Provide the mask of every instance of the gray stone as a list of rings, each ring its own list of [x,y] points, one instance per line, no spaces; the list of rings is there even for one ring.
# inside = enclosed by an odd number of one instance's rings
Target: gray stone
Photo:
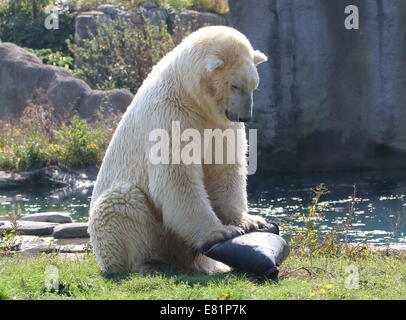
[[[85,252],[88,245],[89,239],[85,238],[81,238],[61,239],[56,240],[52,237],[48,237],[28,236],[24,235],[18,237],[19,245],[15,249],[16,253],[22,256],[29,256],[36,255],[42,253],[51,253],[56,254],[66,253],[79,254]]]
[[[144,8],[148,10],[149,9],[157,8],[159,7],[155,4],[157,3],[149,2],[144,2],[142,5]]]
[[[24,221],[18,220],[17,223],[17,230],[16,228],[17,233],[23,235],[27,235],[44,236],[51,235],[55,226],[59,224],[55,223],[44,222],[30,221]],[[9,232],[15,228],[12,223],[8,221],[0,221],[0,232],[4,231]]]
[[[56,227],[55,228],[53,232],[53,237],[57,239],[72,238],[85,238],[89,237],[89,235],[87,231],[88,227],[88,223],[72,223],[68,224],[61,224]]]
[[[360,14],[360,30],[346,30],[343,22],[347,16],[344,12],[345,6],[352,3],[340,0],[258,0],[248,1],[230,0],[230,13],[228,17],[230,25],[247,35],[254,47],[262,51],[269,57],[269,61],[258,67],[261,80],[254,97],[254,118],[250,128],[258,128],[258,169],[291,170],[317,169],[406,168],[406,143],[406,66],[405,62],[406,42],[406,1],[356,1]]]
[[[63,114],[73,109],[78,110],[80,116],[85,117],[91,117],[99,110],[101,106],[107,107],[113,111],[125,111],[128,105],[131,103],[133,96],[130,91],[123,89],[119,89],[103,91],[93,90],[83,81],[74,77],[67,69],[44,64],[35,56],[12,43],[0,43],[0,119],[19,116],[30,101],[35,99],[35,89],[43,89],[50,102],[54,108],[56,113]]]
[[[92,34],[96,34],[97,30],[97,26],[96,21],[98,19],[105,19],[107,15],[103,12],[99,11],[92,11],[88,12],[85,12],[78,15],[75,19],[75,43],[80,44],[81,39],[85,39],[91,37]]]
[[[143,5],[145,6],[140,6],[136,12],[136,14],[140,15],[145,23],[146,19],[150,21],[153,25],[160,25],[162,21],[163,22],[166,22],[167,17],[168,19],[168,14],[166,10],[161,8],[155,7],[150,7]]]
[[[222,15],[207,12],[203,12],[191,10],[183,10],[178,13],[180,19],[179,24],[184,27],[188,27],[192,30],[196,30],[204,26],[209,25],[225,25],[226,21],[225,17],[221,16]]]
[[[42,222],[28,221],[22,221],[18,220],[17,223],[17,231],[19,234],[30,235],[42,236],[51,235],[53,232],[54,227],[58,225],[57,223]]]
[[[191,10],[184,10],[177,13],[178,20],[179,22],[174,30],[174,34],[175,38],[180,40],[184,38],[187,34],[193,31],[197,30],[202,27],[210,25],[226,25],[227,23],[225,17],[217,14],[207,12],[203,12]]]
[[[64,223],[72,223],[72,220],[68,213],[64,212],[43,212],[39,213],[31,214],[26,215],[19,219],[19,221],[34,221],[43,222]]]
[[[97,21],[104,23],[109,23],[109,21],[117,19],[130,19],[136,28],[142,30],[146,20],[150,21],[154,25],[159,25],[163,22],[167,22],[169,15],[168,10],[158,7],[153,3],[144,3],[132,11],[128,11],[111,5],[102,5],[97,8],[97,11],[83,12],[76,17],[75,24],[75,39],[76,43],[80,44],[82,40],[88,38],[97,33]],[[222,25],[226,24],[226,19],[220,15],[212,13],[189,10],[183,10],[176,13],[178,20],[178,27],[175,31],[178,38],[183,35],[186,31],[193,31],[207,25]]]
[[[119,15],[127,14],[126,13],[126,11],[121,9],[117,7],[112,5],[107,4],[105,5],[101,5],[97,7],[97,11],[99,11],[111,16],[116,17]]]
[[[102,5],[98,7],[96,11],[84,12],[78,15],[75,19],[75,42],[80,45],[83,39],[87,39],[98,33],[97,32],[97,23],[108,23],[113,20],[120,19],[130,19],[136,28],[142,30],[146,19],[150,21],[154,25],[159,25],[162,21],[166,21],[168,14],[165,9],[160,8],[146,4],[138,7],[133,11],[130,12],[125,9],[122,9],[112,5]]]

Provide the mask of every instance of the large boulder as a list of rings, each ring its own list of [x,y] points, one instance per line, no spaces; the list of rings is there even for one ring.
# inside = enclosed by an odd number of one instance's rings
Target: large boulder
[[[213,25],[226,25],[226,20],[224,16],[218,14],[207,12],[198,11],[190,10],[183,10],[178,12],[179,22],[180,26],[188,28],[191,30],[196,30],[204,26]]]
[[[248,1],[230,0],[229,23],[248,36],[254,47],[264,52],[271,59],[258,67],[261,80],[254,97],[254,120],[251,128],[258,128],[259,169],[294,170],[313,169],[406,168],[406,65],[405,61],[406,43],[406,1],[389,1],[384,3],[377,1],[308,0],[304,1],[288,0],[256,0]],[[347,30],[344,26],[345,6],[356,3],[360,13],[360,30]]]
[[[81,117],[91,117],[102,107],[123,112],[131,102],[133,96],[130,91],[124,89],[106,90],[108,91],[93,90],[83,81],[74,77],[69,71],[63,68],[44,64],[34,55],[12,43],[0,43],[0,119],[19,116],[27,105],[29,101],[34,100],[36,89],[43,89],[46,95],[58,114],[63,114],[69,110],[76,109]]]

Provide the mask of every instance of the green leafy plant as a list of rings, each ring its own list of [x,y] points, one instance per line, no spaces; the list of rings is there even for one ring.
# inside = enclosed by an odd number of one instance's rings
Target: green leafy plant
[[[81,40],[81,45],[75,44],[69,41],[69,48],[76,59],[77,66],[81,70],[80,77],[88,83],[92,88],[98,89],[127,88],[133,92],[136,92],[154,65],[169,51],[175,46],[174,40],[168,32],[165,22],[158,26],[153,25],[148,21],[144,26],[144,30],[140,30],[135,27],[129,19],[112,21],[108,24],[98,21],[98,33],[91,38]]]
[[[16,236],[16,232],[14,229],[8,232],[4,230],[0,233],[0,257],[3,256],[9,255],[11,251],[15,246],[17,243]]]
[[[296,250],[309,253],[314,252],[319,245],[319,242],[321,237],[317,231],[317,221],[322,220],[323,216],[320,210],[324,207],[320,205],[320,201],[321,197],[329,192],[325,184],[320,184],[313,189],[312,188],[312,192],[311,203],[308,212],[303,213],[297,217],[296,215],[295,219],[303,222],[303,227],[299,228],[295,231],[294,235],[291,240],[291,246]],[[329,235],[329,239],[325,239],[331,244],[335,244],[337,239],[333,235]]]
[[[52,0],[2,0],[0,7],[0,39],[5,42],[12,42],[24,47],[35,48],[35,49],[50,48],[54,51],[58,51],[67,52],[66,40],[69,36],[74,34],[74,28],[76,13],[68,10],[61,10],[58,17],[59,21],[59,28],[50,30],[45,29],[44,22],[48,15],[44,9],[49,5],[54,5],[56,2]]]
[[[194,3],[193,2],[192,0],[157,0],[156,2],[158,6],[165,8],[170,7],[176,10],[180,10],[192,7]]]
[[[62,52],[58,51],[55,52],[51,50],[53,49],[48,48],[44,49],[40,49],[24,48],[26,50],[36,55],[41,59],[44,64],[47,64],[55,66],[63,67],[73,72],[74,70],[74,58],[70,56],[66,55]]]
[[[44,166],[46,163],[43,136],[39,129],[39,125],[31,121],[27,121],[21,120],[19,128],[9,124],[3,126],[1,141],[0,158],[0,165],[2,169],[8,170],[12,169],[21,171],[30,168],[38,168]],[[27,130],[27,126],[31,127]]]
[[[193,8],[206,11],[209,11],[221,14],[225,14],[229,12],[229,7],[228,0],[193,0]]]
[[[344,225],[336,226],[326,233],[319,230],[317,222],[323,219],[323,210],[326,207],[320,204],[320,198],[330,192],[324,184],[320,184],[314,189],[312,189],[312,197],[308,212],[292,216],[291,219],[298,219],[303,222],[303,226],[289,232],[291,233],[290,245],[293,251],[297,254],[309,257],[311,262],[314,255],[322,255],[327,258],[330,257],[342,256],[354,260],[360,258],[367,257],[371,254],[371,250],[366,241],[366,240],[355,245],[349,243],[348,234],[352,226],[356,201],[356,185],[353,185],[353,191],[350,200],[350,204],[348,210],[347,218]],[[287,222],[287,227],[290,225]]]
[[[99,6],[104,4],[108,4],[116,6],[123,7],[128,9],[132,9],[144,2],[146,1],[144,0],[125,0],[127,1],[119,0],[69,0],[70,6],[75,8],[76,11],[80,12],[94,10]],[[150,1],[153,2],[155,1]]]
[[[2,15],[6,16],[10,16],[20,14],[24,14],[28,16],[33,19],[37,18],[41,13],[45,7],[54,2],[50,0],[3,0],[0,6],[1,11]]]
[[[38,90],[36,98],[25,109],[22,118],[8,121],[0,121],[0,168],[4,170],[22,170],[45,167],[49,165],[57,165],[67,168],[80,167],[90,165],[99,165],[110,140],[121,117],[121,113],[116,113],[102,109],[98,111],[93,121],[82,119],[75,113],[62,116],[57,116],[42,90]]]
[[[6,216],[6,220],[10,222],[12,226],[12,230],[3,230],[0,234],[0,256],[6,256],[10,254],[12,250],[16,250],[18,246],[20,246],[21,241],[19,236],[21,236],[17,230],[18,226],[17,220],[23,215],[19,211],[15,211]]]
[[[79,116],[75,114],[70,120],[69,124],[63,124],[60,130],[56,133],[57,137],[65,147],[62,152],[62,163],[69,163],[70,166],[75,167],[80,167],[90,165],[95,165],[99,163],[104,152],[99,146],[100,142],[103,139],[104,133],[98,130],[93,130],[86,120],[79,118]]]

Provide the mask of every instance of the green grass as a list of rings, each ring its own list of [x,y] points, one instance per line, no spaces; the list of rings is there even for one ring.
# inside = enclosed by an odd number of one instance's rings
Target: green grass
[[[405,257],[375,255],[354,259],[343,256],[328,258],[322,256],[306,257],[291,255],[283,265],[281,271],[285,273],[278,282],[269,282],[253,278],[240,273],[232,273],[221,275],[201,275],[191,276],[179,274],[163,274],[154,276],[101,274],[93,255],[83,256],[73,260],[65,260],[51,255],[43,255],[30,258],[0,258],[0,299],[341,299],[406,299],[406,272]],[[345,270],[350,264],[358,267],[360,277],[358,289],[348,289],[344,286],[347,275]],[[45,270],[50,266],[55,266],[58,271],[57,290],[48,289],[44,282],[47,278]],[[294,270],[304,266],[309,272],[303,269]]]

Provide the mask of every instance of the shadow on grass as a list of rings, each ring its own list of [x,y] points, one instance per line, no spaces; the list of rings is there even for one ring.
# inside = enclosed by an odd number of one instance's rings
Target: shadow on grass
[[[122,281],[129,280],[131,276],[135,275],[135,273],[125,272],[101,272],[101,276],[106,280],[116,282],[114,283],[119,283]]]
[[[128,272],[105,272],[101,274],[106,280],[118,283],[128,280],[134,276],[154,276],[163,278],[174,281],[175,284],[185,283],[190,286],[197,285],[205,286],[238,281],[248,281],[257,285],[272,284],[276,284],[279,280],[272,280],[238,271],[233,271],[225,273],[211,274],[211,275],[200,273],[192,274],[194,275],[189,274],[170,272],[164,272],[151,275],[145,275]]]

